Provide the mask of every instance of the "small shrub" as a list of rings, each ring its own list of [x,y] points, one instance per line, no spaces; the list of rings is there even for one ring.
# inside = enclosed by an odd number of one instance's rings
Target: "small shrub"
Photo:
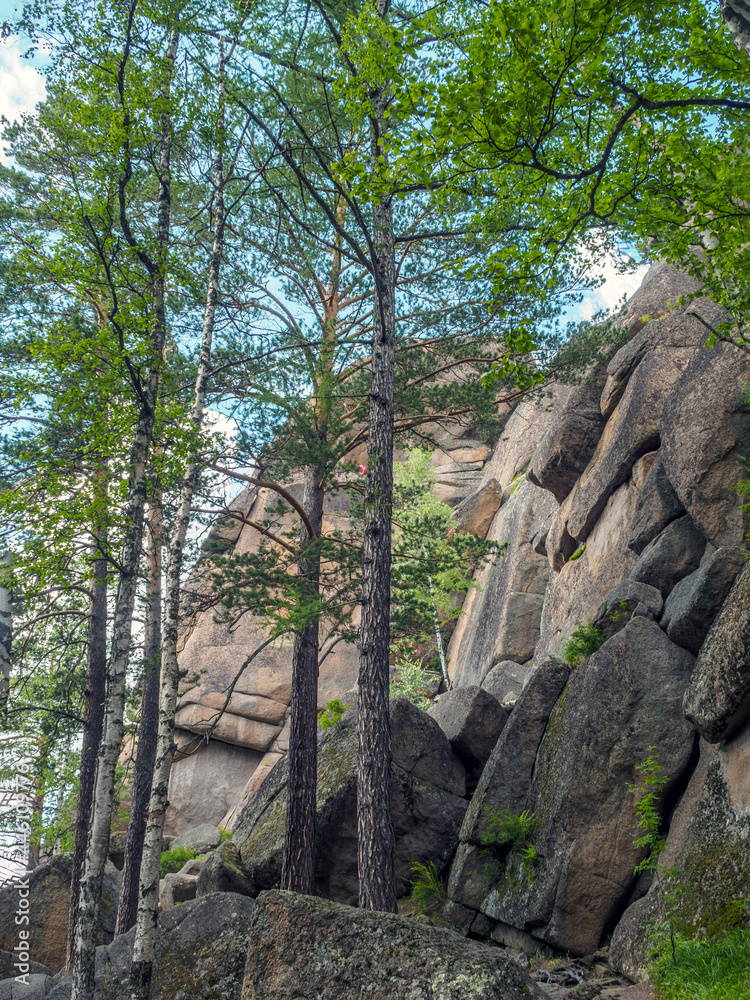
[[[178,872],[188,861],[198,857],[198,853],[193,849],[188,847],[178,846],[161,854],[159,870],[160,878],[164,878],[167,874]]]
[[[324,732],[336,725],[340,720],[347,708],[350,707],[348,703],[343,703],[338,699],[333,699],[323,709],[319,709],[317,713],[319,724]]]
[[[411,886],[410,898],[419,913],[426,915],[445,901],[445,894],[442,882],[434,863],[424,864],[416,862],[411,865],[410,871],[416,876],[413,880],[409,880],[407,884]]]
[[[219,827],[221,838],[221,844],[228,840],[232,839],[232,831],[228,829]]]
[[[586,549],[586,543],[585,543],[570,556],[568,561],[574,561],[581,557],[584,553]]]
[[[576,620],[576,628],[563,648],[562,653],[567,664],[572,667],[577,666],[601,647],[606,640],[604,633],[590,622],[583,624]]]
[[[634,843],[635,849],[648,848],[648,855],[634,868],[634,875],[639,875],[642,871],[658,869],[658,857],[663,852],[666,842],[660,831],[661,825],[661,817],[658,810],[661,792],[667,781],[663,768],[655,754],[656,746],[648,747],[649,755],[636,769],[641,776],[640,783],[628,785],[628,792],[634,795],[638,825],[643,834]]]
[[[391,698],[404,698],[423,710],[429,709],[433,703],[425,696],[425,672],[422,663],[410,653],[407,644],[403,642],[394,642],[390,648],[395,657],[394,668],[397,674],[397,678],[391,680],[389,693]]]
[[[507,809],[492,813],[489,818],[490,832],[483,838],[482,847],[509,847],[523,848],[527,845],[536,821],[534,814],[526,811],[517,816]]]
[[[535,845],[528,845],[521,850],[522,870],[526,872],[528,884],[531,885],[536,875],[536,866],[539,860],[539,855]]]

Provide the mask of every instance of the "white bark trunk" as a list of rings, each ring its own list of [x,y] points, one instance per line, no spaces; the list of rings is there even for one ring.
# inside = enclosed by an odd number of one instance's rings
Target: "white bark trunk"
[[[177,647],[183,554],[200,467],[196,457],[187,466],[181,492],[180,504],[169,546],[166,579],[165,615],[162,644],[162,678],[156,756],[140,876],[139,899],[131,972],[131,997],[135,1000],[148,1000],[154,959],[158,910],[159,864],[166,808],[169,779],[174,750],[173,734],[179,677]],[[225,215],[222,143],[223,139],[223,50],[220,50],[220,115],[215,162],[214,238],[210,260],[201,344],[191,418],[195,426],[194,455],[198,447],[198,437],[204,417],[205,394],[210,371],[212,343],[219,289],[219,276],[223,251]]]
[[[130,457],[131,474],[128,489],[125,523],[128,527],[124,537],[119,584],[115,604],[111,659],[105,708],[105,729],[98,760],[92,815],[92,825],[79,896],[79,911],[73,946],[73,978],[71,1000],[93,1000],[95,939],[104,870],[107,857],[115,783],[115,772],[122,741],[127,668],[129,663],[133,615],[143,537],[143,525],[147,491],[147,464],[152,441],[160,371],[155,367],[147,370],[139,403],[139,415]],[[152,273],[152,305],[154,317],[151,336],[151,348],[154,358],[162,358],[166,330],[164,262],[168,245],[171,203],[170,186],[170,169],[173,135],[169,115],[162,115],[162,132],[160,141],[157,240],[161,260]],[[166,57],[170,66],[174,66],[180,36],[174,30],[170,36]],[[169,82],[165,86],[168,95]]]

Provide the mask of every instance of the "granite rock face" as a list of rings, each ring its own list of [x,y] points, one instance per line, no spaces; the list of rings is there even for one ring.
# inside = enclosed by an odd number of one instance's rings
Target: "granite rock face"
[[[544,1000],[545,994],[517,964],[496,949],[465,940],[447,929],[425,926],[394,914],[363,911],[318,898],[275,891],[262,894],[256,902],[251,929],[242,1000],[345,1000],[366,995],[374,1000],[532,1000]]]
[[[473,906],[494,920],[523,930],[539,941],[580,955],[597,949],[605,928],[632,891],[634,867],[641,858],[632,845],[638,836],[636,814],[628,787],[637,781],[637,766],[649,755],[649,747],[656,744],[669,788],[677,787],[688,765],[694,742],[692,726],[682,717],[681,701],[693,664],[693,656],[670,641],[654,621],[636,616],[576,670],[555,705],[536,754],[526,797],[520,799],[525,777],[501,774],[487,766],[461,832],[462,841],[482,844],[496,851],[494,868],[474,856],[469,872],[451,877],[448,894],[457,902]],[[537,856],[530,869],[521,852],[488,842],[493,813],[486,805],[497,800],[515,817],[525,811],[535,819],[527,840]],[[460,881],[475,888],[473,897],[464,889],[460,899],[453,890]],[[519,702],[503,734],[509,734]],[[508,787],[519,797],[511,800]],[[495,751],[502,753],[502,737]]]
[[[685,696],[684,711],[703,738],[712,743],[717,743],[729,737],[743,725],[750,714],[750,563],[747,563],[737,578],[699,653],[694,674]]]
[[[191,619],[180,639],[180,667],[187,673],[176,714],[178,754],[171,774],[166,832],[172,836],[205,821],[231,829],[249,799],[288,750],[289,716],[293,639],[282,639],[265,648],[242,670],[244,661],[268,638],[260,623],[247,614],[232,629],[215,619],[215,610],[210,608]],[[494,450],[464,420],[452,419],[423,428],[435,438],[437,446],[431,458],[439,496],[457,509],[456,530],[485,534],[502,500],[502,492],[507,484],[504,471],[498,477],[485,474]],[[256,550],[261,537],[257,530],[239,519],[262,521],[267,507],[276,504],[276,495],[253,487],[243,490],[229,507],[238,517],[227,515],[214,525],[186,589],[198,596],[210,591],[211,554],[232,553],[239,555]],[[354,644],[340,642],[324,660],[320,671],[318,703],[322,707],[356,686],[359,652]],[[327,496],[324,507],[324,530],[347,527],[350,512],[345,492]],[[534,445],[513,439],[516,457],[527,463]],[[294,528],[294,517],[286,516],[281,530]],[[348,458],[353,462],[366,461],[366,457],[353,452]],[[239,673],[228,705],[224,708],[227,692]],[[207,745],[200,737],[211,728],[211,739]],[[300,484],[290,483],[289,490],[299,492]]]
[[[660,859],[661,870],[648,894],[628,907],[613,934],[611,952],[613,966],[631,979],[644,979],[649,958],[651,927],[662,923],[677,900],[676,931],[689,934],[703,933],[714,936],[746,921],[744,908],[736,902],[750,896],[750,781],[750,727],[746,724],[729,740],[717,746],[701,742],[699,763],[673,816],[665,850]],[[676,879],[668,876],[670,868],[679,871]]]
[[[669,596],[660,623],[672,640],[697,655],[715,618],[722,606],[738,573],[745,563],[745,554],[739,546],[722,546],[703,560],[699,568],[676,585]]]
[[[466,772],[437,723],[410,703],[398,700],[391,702],[393,819],[396,837],[395,864],[398,894],[405,896],[413,862],[434,863],[439,871],[448,864],[457,846],[458,832],[468,804],[464,798]],[[355,905],[358,898],[356,795],[356,761],[357,745],[356,718],[343,719],[320,740],[318,762],[316,887],[321,896]],[[240,815],[233,834],[247,878],[261,890],[277,886],[280,877],[286,818],[287,768],[285,762],[277,766]]]

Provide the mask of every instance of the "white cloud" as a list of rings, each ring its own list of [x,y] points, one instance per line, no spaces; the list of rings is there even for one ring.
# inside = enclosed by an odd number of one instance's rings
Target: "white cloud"
[[[0,114],[10,121],[17,119],[24,113],[32,113],[38,102],[45,98],[45,83],[32,61],[23,59],[22,52],[17,40],[10,38],[0,41]]]
[[[570,319],[587,320],[592,318],[597,312],[613,310],[621,305],[624,297],[629,299],[639,287],[648,269],[648,265],[642,265],[634,270],[623,272],[617,267],[629,258],[624,253],[619,263],[611,254],[604,257],[591,271],[591,276],[604,279],[599,287],[586,292],[580,305],[568,313]]]

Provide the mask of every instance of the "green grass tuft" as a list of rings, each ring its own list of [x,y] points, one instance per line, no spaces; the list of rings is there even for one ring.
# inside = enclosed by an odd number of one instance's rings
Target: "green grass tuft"
[[[178,846],[161,854],[159,870],[160,878],[164,878],[166,874],[178,872],[190,860],[197,858],[200,855],[193,849],[188,847]]]
[[[750,996],[750,929],[734,929],[718,940],[710,942],[694,940],[679,936],[676,941],[674,961],[671,953],[662,956],[652,965],[650,971],[651,979],[658,988],[660,1000],[748,1000]]]

